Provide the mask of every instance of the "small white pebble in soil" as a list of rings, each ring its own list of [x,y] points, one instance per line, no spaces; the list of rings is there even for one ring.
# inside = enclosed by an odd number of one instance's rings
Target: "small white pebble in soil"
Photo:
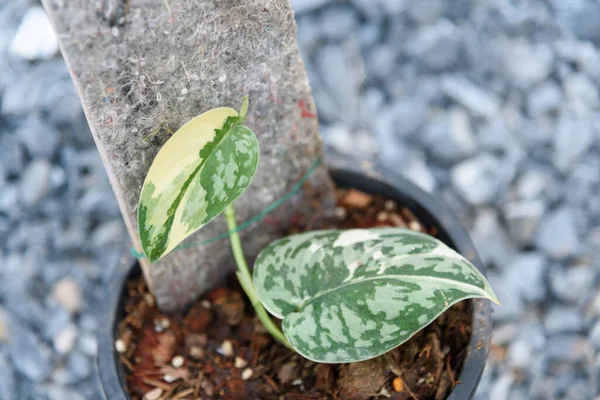
[[[154,319],[154,323],[155,331],[159,333],[162,332],[170,327],[170,320],[167,318],[160,318],[155,320]]]
[[[233,355],[233,347],[232,343],[228,340],[224,340],[222,344],[217,350],[217,352],[227,357],[229,357]]]
[[[302,384],[302,379],[298,378],[296,378],[296,379],[292,381],[292,385],[294,386],[298,386]]]
[[[208,300],[203,300],[202,299],[201,304],[204,308],[210,309],[212,306],[210,301]]]
[[[388,218],[388,216],[386,212],[385,211],[381,211],[377,213],[377,221],[382,222],[387,220]]]
[[[147,304],[151,306],[154,306],[155,302],[154,303],[154,298],[150,293],[146,293],[144,296],[144,299]]]
[[[188,89],[187,88],[183,88],[181,91],[181,92],[182,95],[186,95],[188,93]]]
[[[396,206],[396,203],[392,200],[387,200],[385,203],[385,209],[389,211],[394,210]]]
[[[115,348],[118,353],[125,353],[127,349],[127,347],[122,339],[117,339],[115,343]]]
[[[163,389],[159,388],[156,388],[148,392],[144,395],[144,400],[157,400],[161,397],[163,393]]]
[[[251,368],[247,368],[242,372],[241,376],[242,380],[247,380],[251,378],[253,373],[253,371]]]
[[[180,368],[184,363],[184,359],[182,356],[178,355],[174,357],[173,358],[171,362],[173,367],[178,368]]]
[[[409,222],[409,229],[416,231],[420,231],[421,230],[421,226],[418,222],[413,220]]]
[[[226,76],[225,74],[221,74],[223,75],[219,76],[218,80],[220,83],[224,83],[226,80]]]
[[[167,374],[166,373],[163,377],[163,380],[168,383],[171,383],[177,380],[177,378],[171,375]]]
[[[246,360],[238,356],[238,357],[235,358],[235,362],[234,363],[235,367],[240,369],[246,367],[248,363],[247,362]]]
[[[345,208],[341,207],[336,207],[334,210],[334,216],[339,219],[343,219],[346,217],[347,213]]]
[[[205,353],[204,349],[201,349],[203,348],[196,346],[194,346],[190,348],[189,352],[190,356],[196,359],[201,359],[204,357]]]

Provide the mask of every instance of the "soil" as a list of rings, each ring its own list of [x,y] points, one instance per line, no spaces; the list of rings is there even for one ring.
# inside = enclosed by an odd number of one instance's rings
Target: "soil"
[[[303,358],[274,341],[256,318],[233,274],[226,287],[213,290],[182,314],[164,314],[156,306],[143,278],[139,276],[128,281],[125,315],[118,327],[116,346],[125,372],[127,390],[132,399],[156,400],[179,399],[285,399],[355,399],[444,400],[455,385],[463,364],[471,334],[472,311],[470,301],[458,303],[403,345],[376,359],[358,363],[337,365],[317,364]],[[339,190],[335,219],[325,221],[318,226],[341,228],[387,226],[401,226],[437,235],[436,227],[425,227],[407,208],[399,206],[393,201],[353,190]],[[295,221],[292,233],[307,230],[307,224],[314,225],[314,220],[309,222]]]

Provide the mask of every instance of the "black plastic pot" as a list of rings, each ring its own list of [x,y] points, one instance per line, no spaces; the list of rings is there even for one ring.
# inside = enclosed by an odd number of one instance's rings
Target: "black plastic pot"
[[[391,172],[381,171],[382,179],[374,179],[363,174],[346,170],[332,170],[332,176],[338,186],[357,189],[372,194],[380,194],[395,200],[400,204],[407,207],[427,226],[436,226],[439,231],[439,238],[462,254],[472,256],[471,261],[480,271],[484,273],[482,264],[467,233],[455,215],[444,205],[405,179]],[[124,256],[107,295],[106,307],[102,315],[105,320],[99,331],[97,363],[102,387],[107,400],[129,400],[130,398],[124,390],[124,372],[120,364],[118,355],[114,348],[116,330],[123,313],[125,284],[129,276],[140,273],[138,265],[131,256]],[[463,368],[458,378],[461,383],[457,385],[449,396],[447,400],[468,400],[473,397],[484,369],[490,345],[491,335],[491,306],[486,300],[471,300],[473,307],[473,321],[472,334]]]

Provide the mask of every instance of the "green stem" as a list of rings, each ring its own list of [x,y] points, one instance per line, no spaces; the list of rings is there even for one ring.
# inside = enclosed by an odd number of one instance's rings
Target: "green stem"
[[[255,310],[258,317],[268,332],[276,339],[289,348],[292,348],[282,332],[275,324],[263,306],[259,299],[254,286],[251,275],[244,256],[243,250],[239,236],[237,232],[237,224],[235,218],[235,210],[231,203],[224,211],[226,217],[229,233],[230,231],[230,241],[235,260],[238,268],[237,275],[241,285],[251,302]]]

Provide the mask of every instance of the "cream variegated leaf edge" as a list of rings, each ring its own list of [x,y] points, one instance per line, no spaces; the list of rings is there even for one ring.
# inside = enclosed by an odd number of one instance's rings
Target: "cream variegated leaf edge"
[[[495,295],[483,275],[465,258],[438,240],[428,235],[400,228],[378,228],[369,230],[315,231],[292,236],[278,240],[262,251],[256,260],[253,278],[259,298],[267,310],[282,320],[283,332],[291,344],[301,355],[316,362],[331,363],[357,362],[381,355],[405,342],[454,304],[462,300],[472,298],[484,298],[497,302]]]
[[[186,238],[212,220],[241,195],[250,184],[255,174],[259,160],[259,145],[255,134],[246,126],[242,124],[248,104],[245,100],[240,116],[233,108],[216,108],[197,116],[181,127],[162,147],[153,162],[143,185],[138,208],[139,233],[144,253],[150,262],[155,262],[171,251]]]

